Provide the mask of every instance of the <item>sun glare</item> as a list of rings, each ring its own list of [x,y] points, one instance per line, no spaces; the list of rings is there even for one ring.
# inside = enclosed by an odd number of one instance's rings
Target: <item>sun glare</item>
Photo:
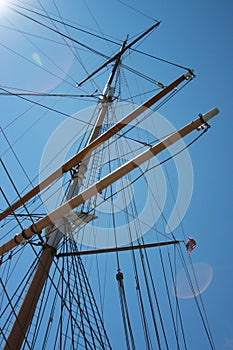
[[[5,7],[6,9],[6,0],[0,0],[0,11],[2,11]]]

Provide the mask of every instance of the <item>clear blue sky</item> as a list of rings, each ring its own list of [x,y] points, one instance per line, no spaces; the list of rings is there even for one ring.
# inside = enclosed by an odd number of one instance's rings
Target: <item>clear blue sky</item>
[[[69,0],[56,2],[64,18],[69,19],[89,29],[104,33],[117,40],[124,40],[127,33],[132,37],[148,27],[153,23],[149,16],[162,21],[159,28],[141,48],[149,53],[194,69],[197,76],[184,92],[177,96],[177,102],[166,106],[161,112],[178,127],[215,106],[219,107],[220,113],[211,123],[212,127],[205,137],[190,148],[194,172],[194,189],[189,209],[184,220],[184,227],[198,240],[198,246],[192,256],[194,264],[205,263],[212,268],[213,276],[208,288],[202,293],[215,342],[216,349],[233,349],[233,308],[232,304],[233,284],[232,274],[233,266],[232,249],[233,245],[232,224],[232,138],[233,123],[232,111],[233,51],[232,37],[233,29],[232,19],[233,11],[233,4],[231,0],[215,1],[205,0],[187,1],[157,0],[131,1],[127,0],[123,2],[143,13],[137,12],[118,1],[99,0],[73,1]],[[43,44],[44,55],[27,40],[19,40],[23,35],[1,27],[0,43],[1,47],[0,61],[1,65],[0,87],[13,87],[44,92],[53,91],[67,93],[75,93],[75,89],[69,84],[62,82],[62,78],[73,77],[73,84],[79,80],[74,58],[69,50],[64,51],[60,48],[54,53],[53,43]],[[38,166],[44,146],[50,134],[64,117],[46,116],[38,122],[38,129],[34,128],[16,143],[17,154],[31,179],[38,170]],[[31,106],[27,102],[9,97],[1,97],[1,109],[0,114],[1,126],[12,144],[17,140],[18,136],[33,124],[29,112],[17,123],[10,125],[11,121]],[[13,28],[22,26],[22,30],[29,31],[33,24],[21,19],[9,10],[5,9],[3,4],[0,8],[0,24]],[[56,108],[71,115],[86,105],[80,106],[79,101],[70,103],[63,101]],[[142,67],[146,75],[153,71],[153,77],[160,79],[163,75],[162,71],[154,73],[155,68],[151,62],[150,67]],[[42,72],[35,69],[38,65],[50,70],[54,69],[55,76],[48,76],[47,72]],[[110,56],[112,46],[105,43],[98,48]],[[22,190],[27,182],[21,173],[19,183],[15,177],[16,185]],[[55,11],[52,1],[42,1],[48,11]],[[1,156],[5,151],[7,144],[5,138],[1,134]],[[9,171],[13,174],[18,171],[13,163],[8,162]],[[26,57],[28,61],[10,51],[7,47]],[[91,66],[96,66],[99,62],[93,62],[91,57],[87,57]],[[31,112],[39,115],[39,107],[34,107]],[[42,35],[44,30],[38,26],[36,33]],[[29,3],[39,7],[36,0],[28,0]],[[96,46],[93,38],[88,44]],[[191,329],[195,332],[195,324],[190,324]],[[7,196],[12,197],[14,193],[9,191]],[[53,67],[57,63],[62,70]],[[198,349],[206,349],[199,344]],[[7,153],[2,157],[7,160]],[[36,43],[40,46],[40,38]]]

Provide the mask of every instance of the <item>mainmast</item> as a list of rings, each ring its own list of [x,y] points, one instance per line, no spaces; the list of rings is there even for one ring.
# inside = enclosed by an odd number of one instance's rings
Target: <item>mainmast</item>
[[[27,333],[28,328],[32,320],[41,292],[48,277],[50,268],[57,250],[58,245],[67,230],[67,220],[64,218],[60,218],[54,222],[56,223],[49,226],[47,234],[47,243],[43,246],[43,250],[30,285],[27,291],[17,316],[4,346],[4,350],[19,350]],[[116,58],[115,63],[103,92],[99,99],[100,109],[98,116],[88,141],[87,146],[91,143],[100,135],[104,119],[113,100],[115,90],[113,84],[116,73],[121,61],[121,56],[125,51],[125,47],[128,39],[126,38]],[[73,178],[67,195],[65,200],[70,200],[78,194],[79,190],[83,183],[83,181],[90,157],[91,151],[83,159],[78,166],[73,174]]]

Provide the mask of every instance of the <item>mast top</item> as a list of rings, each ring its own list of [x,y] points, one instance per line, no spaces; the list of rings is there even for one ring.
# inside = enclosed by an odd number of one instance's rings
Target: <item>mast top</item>
[[[120,51],[116,54],[108,59],[104,64],[99,67],[79,83],[76,84],[77,87],[79,87],[85,83],[88,80],[105,67],[110,63],[118,60],[118,58],[120,59],[123,54],[130,48],[140,40],[154,29],[159,26],[161,22],[157,22],[154,24],[149,28],[137,37],[130,43],[127,46],[126,43],[126,39],[122,46]],[[125,46],[124,44],[125,42]]]
[[[116,73],[118,68],[121,63],[121,58],[124,51],[124,49],[127,43],[128,37],[128,33],[123,43],[119,52],[116,58],[115,63],[112,70],[108,80],[103,91],[103,93],[104,94],[100,95],[99,99],[101,103],[110,102],[112,102],[114,95],[115,91],[115,87],[112,84]]]

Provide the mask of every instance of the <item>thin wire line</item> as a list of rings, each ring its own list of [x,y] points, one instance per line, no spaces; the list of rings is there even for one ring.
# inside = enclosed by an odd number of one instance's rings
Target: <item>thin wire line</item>
[[[66,113],[53,108],[42,104],[38,102],[31,100],[15,93],[8,91],[7,90],[0,87],[0,91],[1,90],[19,98],[31,103],[35,105],[37,105],[44,108],[48,110],[59,114],[75,120],[82,122],[82,123],[87,125],[91,125],[94,126],[92,124],[86,121],[85,121],[73,116]]]
[[[127,7],[136,12],[149,19],[155,22],[160,22],[154,18],[153,17],[148,15],[149,14],[146,14],[140,10],[135,7],[134,7],[131,5],[127,4],[121,0],[115,0],[118,2],[126,7]]]

